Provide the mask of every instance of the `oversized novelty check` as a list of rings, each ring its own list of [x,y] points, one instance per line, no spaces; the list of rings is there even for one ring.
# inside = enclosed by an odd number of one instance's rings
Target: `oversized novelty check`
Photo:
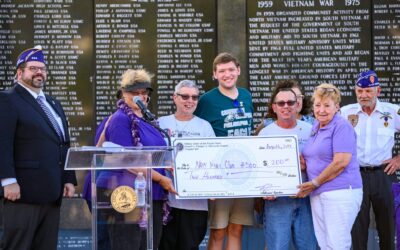
[[[174,174],[175,188],[179,194],[178,199],[212,198],[247,197],[280,196],[291,196],[297,193],[297,187],[301,182],[301,175],[297,137],[293,135],[288,136],[246,137],[200,138],[179,138],[174,141],[175,153],[175,169]]]

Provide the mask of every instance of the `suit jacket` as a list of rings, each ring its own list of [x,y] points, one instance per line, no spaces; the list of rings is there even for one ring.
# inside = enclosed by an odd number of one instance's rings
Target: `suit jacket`
[[[48,102],[58,114],[61,117],[66,138],[65,142],[61,141],[50,121],[38,103],[29,92],[17,83],[12,89],[0,93],[0,179],[9,178],[16,178],[21,190],[21,199],[16,202],[39,204],[52,203],[60,204],[62,197],[63,187],[65,183],[72,183],[76,185],[75,171],[65,171],[64,166],[66,155],[70,142],[66,117],[60,103],[46,94],[46,98]]]

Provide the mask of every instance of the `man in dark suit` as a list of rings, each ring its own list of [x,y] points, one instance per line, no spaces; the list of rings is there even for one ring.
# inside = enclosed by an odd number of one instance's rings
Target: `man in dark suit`
[[[60,103],[49,96],[44,94],[42,90],[47,76],[47,71],[43,53],[41,46],[23,51],[18,58],[17,65],[16,82],[14,87],[6,91],[0,93],[0,175],[2,190],[1,199],[3,206],[3,234],[0,245],[0,249],[19,249],[53,250],[57,248],[57,241],[60,212],[60,208],[62,197],[72,197],[75,191],[76,179],[74,171],[64,171],[65,156],[70,143],[66,118]]]

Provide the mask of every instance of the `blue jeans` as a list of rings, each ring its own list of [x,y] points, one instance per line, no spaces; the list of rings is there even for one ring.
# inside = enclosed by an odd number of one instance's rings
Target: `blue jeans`
[[[314,231],[309,197],[301,198],[280,197],[273,201],[265,201],[264,212],[264,229],[266,244],[268,250],[278,250],[291,249],[292,243],[296,250],[310,250],[317,249],[317,243]]]

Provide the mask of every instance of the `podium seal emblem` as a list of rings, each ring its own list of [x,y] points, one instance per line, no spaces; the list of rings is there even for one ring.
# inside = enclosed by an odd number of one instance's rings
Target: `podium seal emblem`
[[[137,195],[133,188],[132,188],[128,186],[120,186],[114,190],[111,195],[111,202],[112,206],[117,212],[124,213],[128,213],[135,209],[135,208],[137,204]]]

